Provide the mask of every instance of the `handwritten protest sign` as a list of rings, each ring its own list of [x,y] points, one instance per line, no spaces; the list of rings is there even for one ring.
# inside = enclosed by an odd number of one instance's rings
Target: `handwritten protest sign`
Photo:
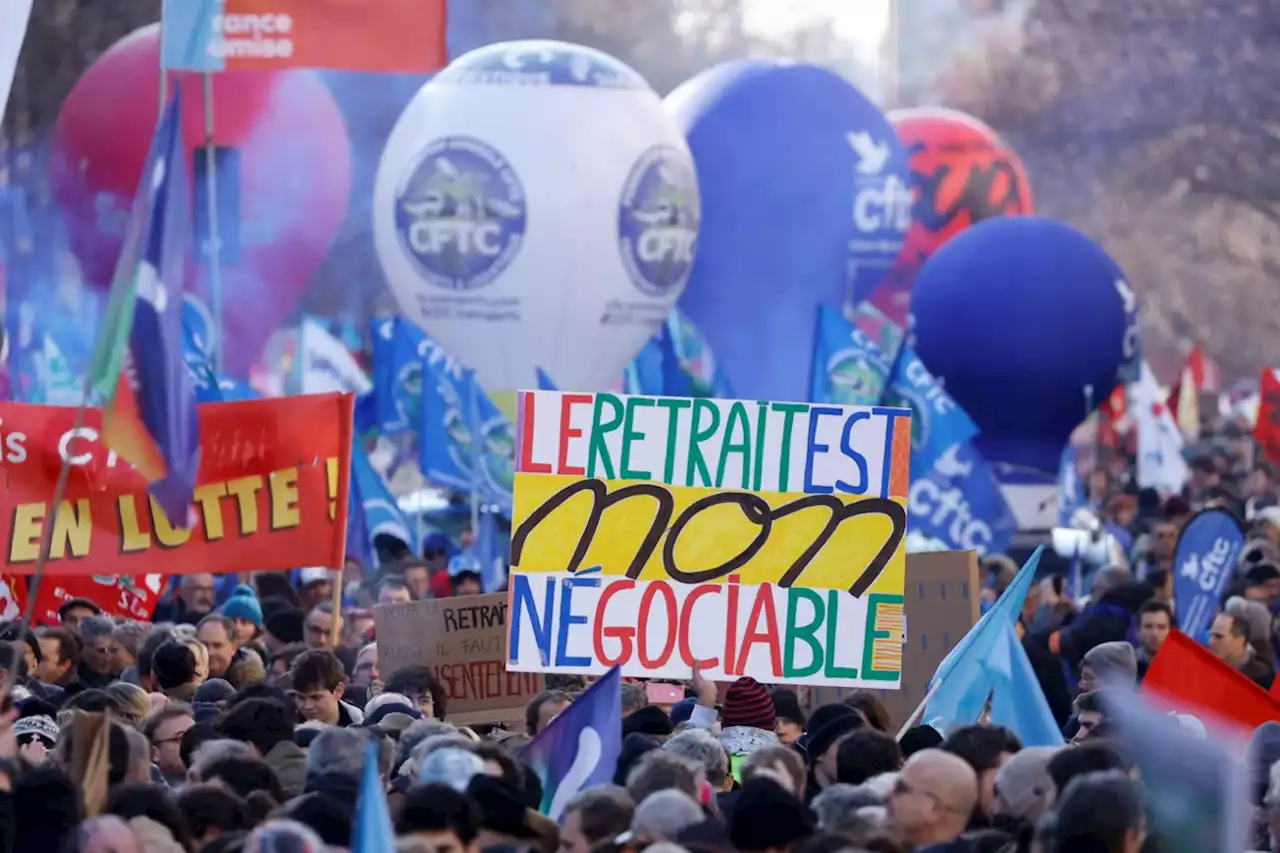
[[[977,622],[980,614],[979,589],[979,567],[976,553],[972,551],[945,551],[907,555],[906,560],[905,591],[906,634],[902,680],[898,690],[882,691],[880,695],[892,719],[897,723],[903,722],[926,696],[929,683],[945,655]],[[809,692],[811,707],[841,701],[851,690],[832,687],[813,687]]]
[[[26,575],[34,571],[46,525],[52,523],[52,543],[47,576],[275,571],[311,565],[341,568],[345,552],[346,500],[351,438],[352,396],[335,394],[201,405],[201,467],[188,528],[169,519],[149,495],[144,477],[98,443],[102,412],[91,410],[83,427],[74,430],[75,411],[71,408],[0,403],[0,547],[4,556],[0,571]],[[50,505],[63,458],[71,465],[66,497],[52,513]]]
[[[504,593],[484,595],[374,606],[377,636],[379,673],[384,681],[398,670],[411,665],[430,665],[447,693],[447,718],[460,725],[521,720],[528,700],[544,688],[541,676],[506,672],[506,657],[508,604]]]
[[[625,675],[687,678],[695,661],[717,680],[731,681],[744,674],[769,682],[896,687],[900,679],[903,636],[903,595],[910,419],[907,409],[550,392],[521,392],[512,538],[508,667],[514,671],[600,673],[619,663]]]

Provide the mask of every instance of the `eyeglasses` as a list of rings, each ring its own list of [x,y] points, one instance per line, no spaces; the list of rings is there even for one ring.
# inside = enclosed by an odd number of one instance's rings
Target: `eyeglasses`
[[[328,633],[326,629],[318,625],[311,623],[309,623],[305,626],[308,633],[316,635],[322,635]]]
[[[153,745],[158,746],[168,743],[179,743],[183,740],[183,735],[178,735],[176,736],[152,741]]]

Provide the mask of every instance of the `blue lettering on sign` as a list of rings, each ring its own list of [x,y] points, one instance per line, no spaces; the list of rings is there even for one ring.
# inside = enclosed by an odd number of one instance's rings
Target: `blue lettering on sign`
[[[588,617],[572,614],[572,597],[573,589],[579,586],[597,588],[602,584],[599,577],[574,577],[562,579],[561,584],[562,590],[559,607],[559,620],[555,662],[556,666],[577,667],[589,667],[592,663],[591,656],[570,656],[567,651],[570,627],[574,625],[587,625]]]
[[[427,146],[396,191],[395,220],[398,239],[421,276],[431,284],[450,290],[474,290],[490,284],[508,268],[521,249],[527,225],[527,204],[524,188],[505,157],[486,143],[470,137],[457,136],[438,139]]]

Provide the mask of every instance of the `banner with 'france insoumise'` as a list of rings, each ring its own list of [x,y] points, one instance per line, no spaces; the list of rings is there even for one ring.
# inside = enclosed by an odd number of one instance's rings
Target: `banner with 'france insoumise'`
[[[687,679],[695,662],[713,679],[727,682],[746,674],[766,682],[895,688],[899,684],[905,628],[903,602],[911,421],[906,408],[541,392],[520,392],[511,557],[508,668],[514,671],[600,674],[619,664],[626,675]]]

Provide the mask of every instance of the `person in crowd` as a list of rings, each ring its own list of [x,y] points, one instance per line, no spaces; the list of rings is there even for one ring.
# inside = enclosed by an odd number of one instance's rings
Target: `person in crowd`
[[[37,679],[48,685],[67,688],[77,677],[80,660],[80,645],[75,634],[66,628],[42,627],[36,633],[41,651],[41,660],[33,674]]]
[[[887,801],[889,819],[918,853],[964,853],[968,846],[959,840],[969,823],[970,817],[979,802],[978,778],[971,765],[961,757],[942,750],[925,750],[915,754],[905,762],[897,777],[894,788]]]
[[[375,682],[379,683],[376,692],[380,693],[385,691],[385,683],[381,681],[378,665],[378,649],[375,641],[364,645],[357,653],[350,686],[362,688],[369,694],[375,692],[373,688]],[[370,697],[366,694],[366,701]]]
[[[1079,695],[1074,703],[1074,718],[1077,724],[1071,740],[1075,744],[1082,744],[1093,738],[1100,737],[1105,730],[1104,726],[1107,722],[1108,706],[1103,691],[1091,691]]]
[[[281,649],[291,645],[303,643],[305,634],[304,624],[306,617],[304,612],[286,602],[282,602],[284,606],[269,612],[264,608],[264,626],[263,643],[269,653],[274,654]]]
[[[806,716],[801,707],[798,696],[794,690],[784,687],[779,687],[770,692],[777,715],[776,732],[780,744],[789,745],[794,744],[803,735],[806,724]]]
[[[333,649],[334,624],[335,616],[331,603],[327,601],[323,601],[316,605],[308,612],[305,623],[305,642],[310,649]],[[336,618],[341,621],[340,613]]]
[[[136,658],[139,647],[150,631],[151,626],[144,622],[129,620],[116,625],[112,633],[113,669],[121,674],[122,679],[125,671],[136,666]]]
[[[58,609],[59,622],[61,626],[72,632],[78,632],[81,621],[88,617],[102,615],[102,610],[95,602],[86,598],[77,597],[69,599],[61,604]]]
[[[682,831],[704,821],[704,812],[698,802],[683,792],[675,789],[668,789],[652,793],[636,806],[631,823],[631,833],[636,845],[642,847],[662,842],[674,842]]]
[[[1060,796],[1054,810],[1045,819],[1044,835],[1048,841],[1047,853],[1070,853],[1080,849],[1110,853],[1140,853],[1147,838],[1146,810],[1139,784],[1121,772],[1110,771],[1098,773],[1087,773],[1072,780]]]
[[[443,589],[445,595],[433,594],[433,573],[432,568],[427,562],[416,560],[405,560],[396,564],[400,574],[405,580],[409,587],[414,600],[425,600],[432,597],[447,597],[451,584],[446,585]],[[443,573],[444,581],[448,581],[447,569]]]
[[[541,730],[572,703],[572,696],[561,690],[547,690],[538,694],[526,705],[525,716],[526,731],[532,736],[537,734]]]
[[[1149,578],[1151,571],[1158,569],[1173,574],[1175,570],[1174,561],[1180,525],[1170,519],[1156,524],[1150,532],[1150,549],[1146,557],[1138,562],[1138,576]]]
[[[1210,627],[1208,646],[1215,655],[1265,689],[1270,689],[1275,677],[1275,671],[1259,658],[1249,642],[1250,625],[1245,618],[1223,612],[1216,615]]]
[[[836,759],[837,767],[836,779],[839,783],[857,786],[879,774],[899,771],[903,762],[903,757],[897,741],[893,736],[873,728],[865,728],[851,732],[838,746]]]
[[[1078,688],[1080,692],[1089,692],[1109,684],[1132,684],[1136,681],[1138,673],[1138,663],[1135,649],[1130,643],[1123,641],[1113,641],[1099,644],[1087,652],[1082,659]]]
[[[865,689],[854,689],[841,702],[858,712],[866,726],[884,733],[895,733],[896,729],[885,703],[873,691]]]
[[[673,736],[664,743],[662,748],[672,753],[683,757],[702,766],[704,777],[714,792],[724,794],[734,787],[734,779],[730,772],[730,757],[722,743],[707,731],[699,729],[690,729]]]
[[[844,704],[830,704],[817,707],[810,717],[809,728],[803,740],[803,747],[810,773],[809,781],[811,793],[838,781],[838,750],[840,742],[855,731],[865,727],[862,716],[855,710]]]
[[[1146,574],[1146,582],[1151,588],[1153,592],[1152,600],[1167,604],[1172,608],[1175,600],[1174,583],[1174,575],[1171,569],[1153,568]]]
[[[208,665],[206,676],[212,678],[227,678],[229,669],[237,652],[237,625],[234,619],[218,613],[211,613],[200,620],[197,626],[197,638],[207,651]]]
[[[262,632],[264,627],[264,616],[262,608],[252,587],[242,584],[236,586],[231,595],[218,609],[223,617],[232,620],[234,627],[232,634],[234,645],[240,647],[255,640]]]
[[[1139,645],[1136,651],[1136,656],[1139,678],[1143,677],[1155,656],[1166,641],[1173,626],[1173,611],[1168,603],[1153,598],[1142,605],[1138,613],[1138,629]]]
[[[321,604],[331,603],[333,599],[333,578],[330,570],[322,567],[309,567],[301,570],[298,575],[298,588],[297,595],[300,607],[305,613],[309,613]]]
[[[80,665],[78,668],[76,682],[83,688],[101,688],[110,684],[120,673],[115,667],[115,659],[112,634],[115,628],[115,622],[108,616],[89,616],[81,620],[78,630],[83,642]]]
[[[209,678],[209,652],[206,646],[194,636],[188,636],[184,633],[179,635],[179,641],[191,651],[195,664],[195,673],[194,684],[197,686],[204,683]]]
[[[407,698],[413,706],[425,716],[444,720],[447,712],[447,702],[444,689],[430,667],[423,665],[412,665],[399,669],[386,683],[385,688],[386,692],[398,694]]]
[[[151,669],[158,688],[169,700],[191,702],[194,698],[194,693],[200,682],[197,677],[196,656],[186,644],[173,640],[165,643],[157,648],[151,659]]]
[[[414,594],[406,579],[402,576],[396,575],[387,575],[378,582],[377,604],[403,604],[414,600]]]
[[[624,788],[610,785],[584,789],[567,802],[561,821],[559,853],[590,853],[600,843],[613,840],[630,828],[636,807]]]
[[[741,767],[741,780],[744,784],[751,779],[759,776],[771,779],[799,798],[804,799],[807,794],[807,770],[800,750],[780,745],[761,747],[746,758]]]
[[[348,726],[360,724],[363,720],[363,713],[354,706],[341,701],[346,684],[346,675],[341,663],[333,652],[326,649],[310,649],[295,659],[289,674],[290,683],[295,696],[299,717],[305,721],[316,721],[329,725]]]
[[[151,760],[158,768],[165,782],[174,787],[180,787],[185,780],[188,768],[181,755],[181,745],[184,735],[196,722],[189,706],[179,703],[171,703],[146,717],[141,729],[151,747]]]
[[[999,771],[1008,760],[1022,749],[1022,743],[1012,731],[1000,726],[971,725],[959,728],[951,732],[941,746],[942,750],[962,758],[973,770],[976,775],[979,793],[978,802],[971,819],[971,827],[978,828],[988,825],[995,808],[995,779]]]
[[[454,596],[458,597],[484,594],[482,578],[477,566],[466,565],[455,572],[451,563],[452,592]]]
[[[395,830],[398,836],[421,842],[426,849],[438,853],[479,853],[478,839],[482,820],[480,809],[474,799],[448,786],[437,784],[424,784],[410,790],[396,819]]]
[[[1245,595],[1231,595],[1223,605],[1221,612],[1243,619],[1248,627],[1248,643],[1255,657],[1270,670],[1274,671],[1276,666],[1275,652],[1271,644],[1272,611],[1261,600],[1247,598],[1248,588]]]
[[[135,669],[131,675],[127,670],[120,676],[125,680],[130,680],[149,692],[154,692],[158,689],[152,665],[155,652],[158,648],[166,643],[176,639],[175,635],[171,628],[163,625],[158,625],[153,627],[139,645],[137,654],[135,658]]]
[[[301,793],[305,782],[306,754],[294,741],[295,713],[283,699],[267,698],[250,698],[239,702],[228,709],[215,725],[219,736],[248,743],[275,774],[286,796],[293,797]]]
[[[176,596],[158,601],[153,616],[153,621],[195,625],[206,615],[214,610],[216,589],[214,576],[209,573],[181,574],[177,587]]]

